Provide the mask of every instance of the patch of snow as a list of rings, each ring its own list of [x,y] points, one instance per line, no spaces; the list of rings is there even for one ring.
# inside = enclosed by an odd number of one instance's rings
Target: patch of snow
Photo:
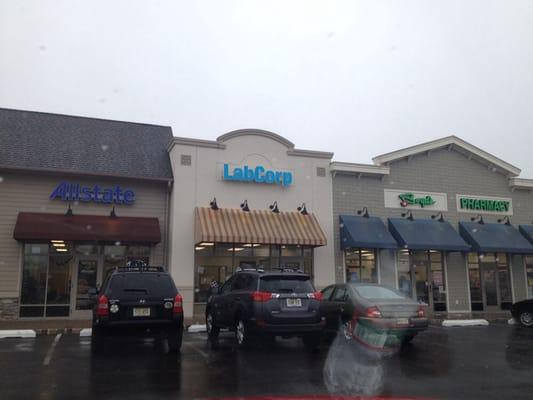
[[[207,329],[205,324],[202,325],[198,324],[194,324],[189,327],[188,330],[189,333],[198,333],[207,332]]]
[[[489,324],[488,320],[482,319],[469,319],[465,320],[445,320],[441,323],[443,327],[464,326],[488,326]]]
[[[7,338],[35,338],[37,333],[33,330],[0,330],[0,339]]]
[[[92,328],[85,328],[81,330],[79,334],[81,338],[82,337],[90,337],[92,334]]]

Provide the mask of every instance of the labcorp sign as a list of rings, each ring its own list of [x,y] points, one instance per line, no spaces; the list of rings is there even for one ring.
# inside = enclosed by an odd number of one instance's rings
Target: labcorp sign
[[[247,165],[235,167],[231,167],[227,162],[223,166],[223,180],[228,181],[233,181],[279,185],[286,187],[292,185],[293,181],[293,175],[291,171],[267,170],[264,166],[260,165],[253,167]]]

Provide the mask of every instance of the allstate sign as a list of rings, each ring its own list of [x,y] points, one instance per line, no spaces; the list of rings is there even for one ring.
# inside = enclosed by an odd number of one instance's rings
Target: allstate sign
[[[71,201],[92,202],[108,204],[112,203],[129,205],[135,203],[135,194],[133,190],[129,189],[123,190],[119,185],[107,188],[96,184],[93,186],[84,186],[77,183],[61,182],[53,191],[50,196],[50,201],[58,198],[64,201]]]
[[[278,171],[268,170],[263,166],[250,167],[246,165],[242,167],[234,167],[231,171],[229,164],[225,163],[223,166],[223,180],[232,181],[250,182],[272,184],[285,186],[290,186],[293,181],[293,176],[291,171]]]

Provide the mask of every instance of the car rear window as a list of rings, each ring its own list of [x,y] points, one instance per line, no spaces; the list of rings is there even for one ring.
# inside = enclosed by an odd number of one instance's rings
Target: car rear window
[[[372,286],[358,286],[354,288],[359,294],[361,296],[368,299],[402,299],[406,297],[390,289],[380,286]]]
[[[175,286],[169,275],[165,274],[147,273],[125,273],[112,276],[109,286],[109,294],[112,294],[116,296],[127,296],[150,295],[154,296],[171,297],[175,296],[176,290]]]
[[[265,276],[260,279],[259,289],[260,291],[276,293],[311,293],[315,291],[313,286],[308,276]]]

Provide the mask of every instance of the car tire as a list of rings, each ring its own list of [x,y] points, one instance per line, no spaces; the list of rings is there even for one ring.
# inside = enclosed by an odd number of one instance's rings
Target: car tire
[[[311,350],[316,350],[320,346],[321,340],[321,335],[319,334],[309,334],[302,337],[302,340],[305,347]]]
[[[104,334],[103,330],[99,327],[92,326],[91,341],[91,351],[94,353],[101,353],[103,349],[104,343]]]
[[[532,327],[533,325],[533,313],[532,313],[528,311],[521,311],[519,315],[519,320],[522,326],[527,327]]]
[[[251,342],[251,334],[247,325],[246,321],[239,317],[236,321],[235,326],[235,335],[238,347],[247,347]]]
[[[220,332],[220,328],[215,325],[215,319],[211,311],[208,311],[206,315],[206,326],[208,337],[208,338],[212,340],[216,340],[218,337]]]
[[[183,336],[183,330],[179,328],[169,329],[167,338],[169,351],[171,353],[179,353],[181,348]]]

